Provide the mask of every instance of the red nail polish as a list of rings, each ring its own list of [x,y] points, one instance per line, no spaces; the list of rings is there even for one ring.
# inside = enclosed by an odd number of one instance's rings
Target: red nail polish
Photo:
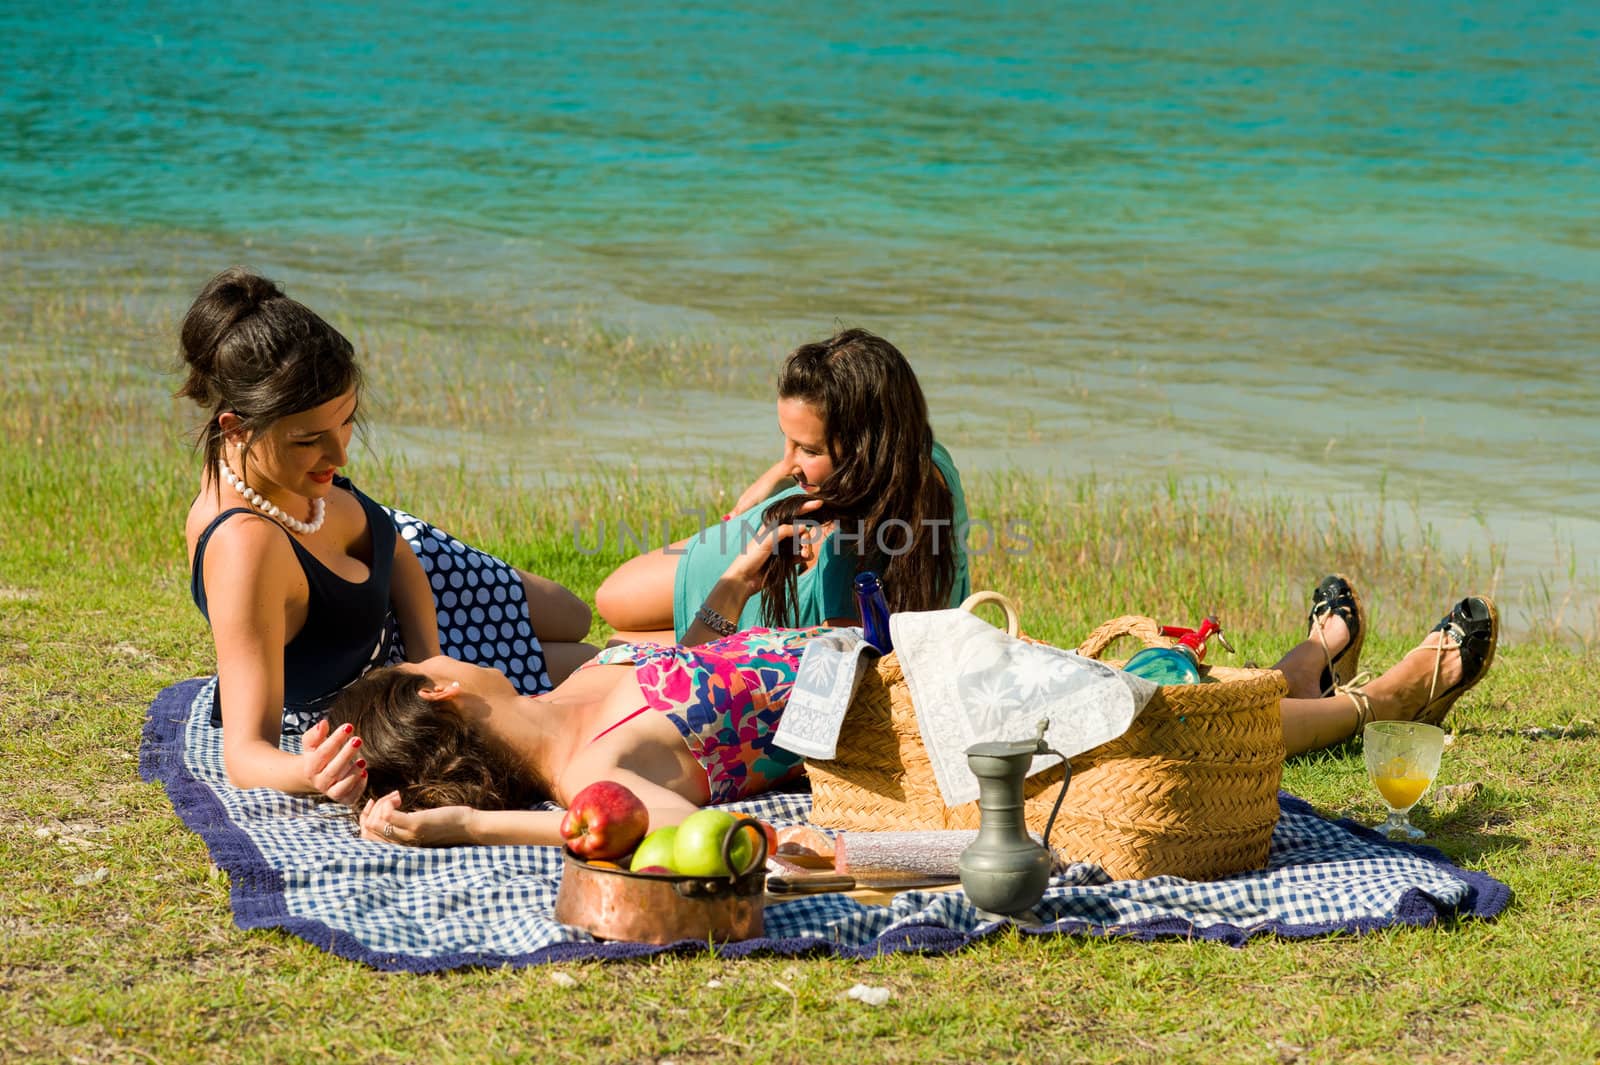
[[[364,759],[358,759],[356,764],[358,768],[363,770],[367,767]]]
[[[342,730],[347,734],[353,732],[353,723],[348,723],[343,726]]]
[[[362,740],[358,737],[351,741],[350,745],[352,749],[358,749],[362,744]]]

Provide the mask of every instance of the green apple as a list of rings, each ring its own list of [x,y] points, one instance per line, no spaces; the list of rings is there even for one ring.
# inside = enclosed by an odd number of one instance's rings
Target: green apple
[[[683,874],[693,876],[727,876],[730,871],[722,856],[723,842],[736,819],[725,810],[703,809],[685,818],[679,825],[674,848],[673,867]]]
[[[679,824],[673,855],[673,867],[685,876],[728,876],[731,872],[722,855],[723,843],[737,819],[725,810],[705,809],[691,815]],[[753,861],[755,850],[754,834],[747,830],[736,835],[729,849],[734,869],[745,872]]]
[[[675,841],[678,831],[677,826],[665,826],[655,830],[645,837],[636,850],[629,867],[631,871],[637,872],[653,866],[675,871],[674,858]]]

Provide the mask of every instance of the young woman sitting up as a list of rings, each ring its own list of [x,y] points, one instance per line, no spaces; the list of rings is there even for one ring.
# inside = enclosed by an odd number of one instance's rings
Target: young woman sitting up
[[[965,542],[968,518],[959,474],[947,450],[935,441],[923,392],[909,362],[892,343],[863,329],[851,329],[796,349],[786,360],[778,380],[777,424],[784,441],[784,455],[745,491],[722,521],[687,539],[629,560],[608,576],[596,592],[597,611],[622,640],[693,644],[755,626],[794,627],[859,624],[852,581],[862,569],[878,572],[891,611],[929,610],[958,605],[971,591]],[[770,542],[784,542],[802,524],[810,527],[796,551],[773,554]]]
[[[341,476],[360,408],[362,377],[352,344],[324,319],[259,275],[235,267],[212,278],[194,301],[182,324],[181,350],[188,374],[179,394],[199,404],[207,419],[198,431],[198,489],[185,519],[193,600],[211,628],[218,662],[212,721],[224,727],[223,752],[228,779],[240,788],[264,787],[350,802],[365,789],[361,735],[329,729],[320,720],[334,694],[371,668],[402,656],[419,660],[441,654],[441,627],[450,645],[512,671],[528,690],[546,690],[596,652],[581,641],[591,624],[588,607],[565,588],[468,547],[420,520],[377,504]],[[280,749],[283,734],[304,733],[300,755]]]

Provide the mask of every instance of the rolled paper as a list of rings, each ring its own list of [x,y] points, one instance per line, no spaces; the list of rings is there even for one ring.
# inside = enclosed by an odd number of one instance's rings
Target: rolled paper
[[[955,879],[959,877],[958,858],[977,836],[977,830],[925,830],[921,831],[839,832],[835,838],[835,867],[838,872],[862,879],[871,879],[900,875]]]

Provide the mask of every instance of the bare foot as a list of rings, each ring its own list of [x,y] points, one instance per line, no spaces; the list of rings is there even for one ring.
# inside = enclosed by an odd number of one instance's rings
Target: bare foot
[[[1374,718],[1386,720],[1418,720],[1439,695],[1450,690],[1462,679],[1463,673],[1459,645],[1445,632],[1435,630],[1428,633],[1421,644],[1364,689],[1370,699]]]

